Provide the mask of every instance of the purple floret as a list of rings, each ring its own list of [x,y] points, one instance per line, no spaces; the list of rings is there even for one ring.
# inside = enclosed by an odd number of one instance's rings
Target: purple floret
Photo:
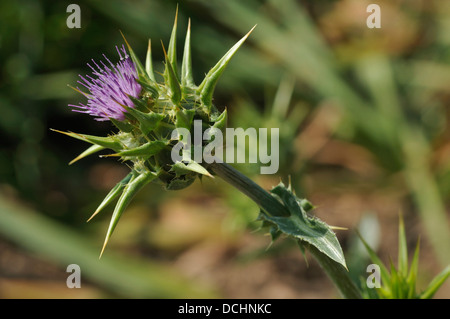
[[[115,66],[104,54],[103,56],[109,64],[109,67],[102,61],[100,61],[102,68],[93,60],[95,68],[88,64],[93,71],[92,76],[88,75],[85,76],[79,75],[82,80],[76,81],[88,89],[89,93],[80,92],[88,99],[87,104],[73,105],[68,105],[73,107],[73,111],[84,113],[94,116],[99,121],[109,120],[111,118],[121,121],[125,119],[123,112],[127,112],[121,105],[131,107],[135,107],[129,96],[138,98],[141,91],[141,86],[137,83],[138,75],[135,66],[133,62],[127,53],[123,45],[120,51],[118,47],[116,47],[120,60]]]

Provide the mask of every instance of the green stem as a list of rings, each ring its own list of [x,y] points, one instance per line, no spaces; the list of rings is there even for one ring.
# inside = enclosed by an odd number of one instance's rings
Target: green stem
[[[343,297],[347,299],[362,299],[360,292],[351,279],[349,275],[348,270],[338,263],[331,259],[327,256],[321,252],[315,247],[309,244],[309,251],[319,264],[338,289]]]
[[[207,167],[217,175],[240,191],[251,199],[270,216],[289,216],[290,214],[283,204],[270,195],[267,191],[263,189],[257,184],[243,174],[226,163],[214,163]]]
[[[272,216],[289,216],[288,210],[275,198],[268,192],[262,188],[250,179],[226,163],[213,163],[208,166],[215,174],[253,200],[259,207]],[[317,261],[336,286],[344,298],[351,299],[362,299],[360,293],[350,278],[347,270],[341,265],[334,261],[314,247],[309,245],[309,250],[311,254]]]

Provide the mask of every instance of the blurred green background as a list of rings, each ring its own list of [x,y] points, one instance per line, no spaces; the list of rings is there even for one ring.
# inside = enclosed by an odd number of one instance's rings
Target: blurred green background
[[[87,115],[72,112],[68,106],[84,100],[66,84],[75,85],[79,74],[90,73],[86,64],[92,59],[100,60],[104,52],[113,62],[116,58],[115,46],[123,43],[119,29],[143,60],[148,38],[152,39],[155,68],[162,71],[163,52],[159,40],[167,46],[177,5],[179,9],[179,45],[181,49],[188,19],[192,22],[193,63],[197,84],[218,59],[254,25],[258,26],[234,58],[219,82],[214,101],[219,108],[228,107],[230,127],[280,127],[280,170],[276,176],[260,176],[258,165],[235,165],[267,189],[290,177],[295,190],[318,207],[315,213],[329,224],[350,228],[337,233],[349,261],[350,272],[356,278],[367,276],[364,268],[370,263],[355,243],[354,229],[359,225],[384,260],[396,259],[398,215],[404,215],[409,247],[413,249],[418,236],[421,241],[420,284],[424,285],[450,261],[449,205],[450,201],[450,2],[426,0],[384,1],[343,0],[337,1],[278,0],[216,1],[189,0],[175,1],[77,1],[81,9],[81,29],[69,29],[66,24],[68,1],[0,1],[0,298],[216,298],[337,298],[338,294],[313,259],[306,263],[293,242],[279,241],[268,250],[269,238],[257,231],[257,206],[219,180],[203,180],[184,190],[171,193],[151,184],[139,194],[122,218],[102,258],[98,257],[112,210],[107,210],[87,224],[86,221],[110,189],[127,174],[128,168],[114,160],[92,156],[68,167],[68,163],[87,147],[83,143],[53,132],[49,128],[104,136],[114,129],[110,124],[97,122]],[[368,29],[366,7],[372,2],[381,6],[381,29]],[[68,264],[80,264],[82,289],[69,289],[66,285]],[[449,299],[450,289],[448,283],[435,296]]]

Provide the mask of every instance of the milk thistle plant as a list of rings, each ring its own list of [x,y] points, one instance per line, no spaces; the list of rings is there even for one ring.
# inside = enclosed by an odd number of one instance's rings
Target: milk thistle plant
[[[151,182],[159,183],[167,190],[183,189],[202,177],[219,177],[252,199],[261,209],[258,218],[274,240],[283,234],[294,239],[302,251],[308,250],[319,263],[345,298],[361,298],[360,292],[350,279],[342,249],[332,228],[317,218],[311,216],[312,204],[307,200],[298,198],[289,185],[280,184],[268,192],[226,163],[219,161],[207,163],[200,163],[187,156],[173,161],[173,152],[181,137],[173,133],[180,129],[193,130],[194,121],[201,120],[203,132],[209,129],[224,131],[227,123],[227,111],[220,112],[213,103],[213,93],[218,81],[231,59],[251,33],[252,29],[226,53],[208,73],[199,85],[194,82],[191,62],[190,21],[187,28],[181,66],[178,66],[176,41],[177,25],[176,16],[167,50],[163,47],[165,58],[165,66],[161,81],[157,81],[153,69],[151,45],[150,39],[144,64],[140,61],[125,38],[125,45],[116,48],[120,60],[115,63],[104,55],[104,61],[90,63],[91,75],[81,76],[75,89],[87,99],[86,104],[70,105],[73,110],[93,116],[98,121],[109,121],[117,128],[116,132],[104,137],[71,132],[59,132],[91,144],[84,152],[74,159],[71,163],[94,153],[108,149],[113,151],[103,157],[116,157],[127,164],[132,171],[110,191],[89,220],[117,199],[100,256],[101,256],[122,214],[134,196],[146,185]],[[192,148],[200,147],[194,144]]]

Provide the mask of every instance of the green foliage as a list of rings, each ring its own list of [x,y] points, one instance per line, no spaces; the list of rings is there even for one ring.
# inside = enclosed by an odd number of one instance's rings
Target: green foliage
[[[172,133],[173,129],[180,128],[193,129],[193,120],[200,119],[206,122],[208,127],[225,130],[227,117],[226,110],[220,113],[212,103],[212,98],[214,90],[219,78],[233,56],[245,41],[253,29],[229,50],[209,72],[199,87],[195,86],[192,75],[190,36],[190,23],[186,36],[181,74],[178,73],[176,47],[178,10],[177,11],[167,53],[163,47],[165,58],[164,83],[157,83],[154,79],[153,68],[151,60],[151,48],[149,43],[145,66],[140,61],[128,42],[122,34],[133,62],[136,67],[138,77],[137,81],[141,84],[142,91],[139,97],[130,97],[134,105],[133,108],[120,104],[126,111],[125,121],[112,120],[113,124],[119,129],[118,133],[104,137],[56,131],[92,144],[97,147],[91,147],[76,158],[76,160],[104,149],[111,149],[116,153],[104,157],[114,156],[131,163],[131,178],[127,177],[117,184],[104,200],[93,216],[118,196],[119,198],[113,213],[101,254],[102,254],[122,214],[132,199],[145,185],[154,180],[163,183],[168,190],[177,190],[189,186],[196,178],[204,175],[213,177],[205,168],[191,159],[184,159],[180,162],[173,163],[170,156],[173,145],[177,142]]]
[[[258,219],[263,220],[263,227],[268,227],[273,240],[277,239],[282,234],[294,238],[299,242],[300,247],[311,245],[328,257],[346,268],[345,258],[339,242],[335,234],[327,224],[315,217],[309,217],[307,214],[313,207],[309,201],[297,198],[290,188],[286,188],[282,182],[271,190],[271,194],[282,202],[289,212],[289,216],[273,216],[270,211],[262,209]]]
[[[367,285],[362,285],[365,298],[396,299],[431,299],[436,292],[450,275],[450,265],[445,268],[441,273],[436,276],[422,292],[417,292],[416,285],[418,275],[419,257],[419,240],[417,242],[413,257],[410,265],[408,265],[408,250],[404,225],[402,217],[399,221],[398,242],[398,262],[397,269],[390,260],[389,266],[385,265],[360,234],[360,238],[367,250],[373,263],[380,267],[381,275],[381,288],[368,288]]]
[[[103,257],[100,263],[98,259],[98,246],[92,244],[92,239],[85,233],[47,218],[41,213],[19,204],[0,194],[0,232],[29,251],[38,252],[40,257],[51,261],[60,268],[65,270],[68,265],[75,262],[82,269],[82,289],[88,290],[89,285],[88,280],[93,282],[104,290],[99,298],[184,298],[188,297],[197,298],[219,297],[213,290],[196,282],[191,282],[166,265],[156,261],[132,256],[124,257],[113,253]],[[55,298],[61,296],[55,294]],[[61,285],[65,285],[64,280]]]
[[[104,243],[100,256],[102,255],[105,248],[120,218],[122,214],[138,191],[139,191],[147,184],[151,181],[156,178],[156,174],[146,171],[138,173],[134,172],[129,181],[125,186],[122,193],[119,198],[112,215],[111,220],[109,225]],[[122,181],[119,187],[123,186],[123,181]]]
[[[341,20],[337,17],[348,14],[352,9],[350,2],[303,5],[295,1],[266,1],[262,3],[255,1],[224,1],[209,3],[208,7],[218,21],[235,31],[240,30],[250,22],[258,24],[258,31],[251,37],[256,49],[248,54],[245,65],[252,65],[247,75],[242,69],[240,79],[247,79],[255,85],[273,83],[274,77],[262,80],[262,76],[253,70],[261,70],[269,65],[280,65],[304,86],[300,91],[301,96],[316,108],[331,101],[342,113],[343,117],[335,133],[336,138],[363,147],[373,155],[386,177],[400,172],[406,179],[405,187],[415,200],[417,210],[426,229],[434,250],[442,265],[447,265],[450,259],[450,232],[444,203],[449,194],[444,198],[439,188],[438,177],[449,171],[449,165],[443,165],[441,171],[434,171],[431,160],[436,144],[445,139],[446,125],[441,119],[447,118],[446,101],[435,97],[449,90],[441,85],[447,81],[449,55],[447,51],[448,39],[439,35],[449,33],[448,25],[441,22],[439,17],[448,16],[449,5],[440,6],[431,16],[424,14],[421,7],[415,7],[413,16],[404,6],[386,7],[414,29],[404,26],[400,29],[409,31],[412,38],[406,39],[393,33],[398,28],[385,26],[378,33],[366,28],[363,22],[365,16],[358,16],[361,20],[359,24],[345,23],[339,30],[335,30]],[[256,67],[251,61],[256,52],[261,53],[261,59]],[[392,50],[388,44],[401,41],[399,52]],[[323,23],[329,19],[329,33],[321,34]],[[322,19],[313,20],[310,10],[321,13]],[[427,43],[420,35],[422,31],[432,35]],[[334,19],[326,13],[330,10],[335,10]],[[436,32],[428,33],[430,28],[435,28]],[[341,39],[333,43],[335,35]],[[417,46],[415,41],[422,43]]]
[[[368,30],[363,23],[366,15],[363,9],[356,15],[354,1],[217,1],[189,0],[180,2],[178,21],[186,21],[189,15],[193,26],[192,51],[187,55],[198,67],[190,73],[181,68],[181,86],[188,88],[187,73],[192,75],[191,87],[195,87],[194,79],[208,73],[201,67],[211,65],[237,41],[236,35],[243,34],[257,22],[258,27],[252,35],[251,44],[242,47],[216,90],[215,104],[227,106],[233,126],[280,127],[280,152],[286,152],[280,159],[282,175],[292,174],[298,187],[304,187],[305,193],[318,191],[326,198],[330,189],[354,196],[360,189],[359,178],[364,179],[363,198],[393,190],[404,195],[394,198],[400,206],[412,198],[416,200],[413,210],[418,213],[433,251],[445,267],[449,261],[448,219],[445,214],[445,205],[450,195],[448,150],[448,109],[447,104],[449,76],[449,6],[445,1],[391,2],[382,7],[395,22],[383,24],[382,30]],[[15,190],[20,200],[29,202],[41,217],[63,231],[55,234],[41,227],[43,223],[28,223],[26,219],[18,219],[14,227],[2,216],[2,237],[39,255],[44,251],[52,250],[50,261],[63,260],[74,249],[80,252],[89,245],[59,245],[70,241],[62,236],[73,228],[95,243],[98,232],[103,233],[102,223],[84,224],[85,217],[108,190],[98,186],[94,180],[97,168],[109,168],[105,178],[116,176],[114,182],[124,177],[113,175],[121,171],[114,157],[99,162],[86,156],[106,149],[94,144],[70,163],[86,158],[77,165],[68,167],[72,152],[83,151],[78,143],[49,132],[46,127],[64,128],[77,133],[80,127],[99,137],[110,130],[109,123],[93,123],[90,118],[72,112],[63,106],[79,98],[65,86],[86,70],[85,62],[100,57],[103,49],[108,56],[121,40],[118,30],[122,30],[133,45],[135,56],[146,56],[145,70],[150,80],[146,90],[154,94],[150,89],[164,69],[162,50],[151,51],[151,44],[139,39],[154,38],[153,44],[169,37],[176,1],[113,0],[106,3],[89,0],[79,1],[82,11],[82,29],[68,29],[65,24],[67,4],[60,2],[25,0],[20,2],[4,1],[0,4],[0,22],[2,71],[0,75],[0,131],[3,143],[0,152],[0,171],[3,188]],[[316,111],[330,104],[337,106],[342,114],[329,142],[338,141],[362,148],[373,156],[376,174],[368,178],[329,158],[306,158],[299,144],[302,129],[315,120]],[[268,108],[263,109],[262,99],[275,90],[284,74],[295,80],[289,114],[274,124]],[[128,288],[122,289],[124,296],[143,296],[147,288],[139,289],[142,279],[129,280],[128,274],[139,274],[134,271],[112,266],[108,269],[118,269],[112,281],[129,282]],[[237,206],[247,223],[253,219],[252,205],[233,192],[225,202],[227,208]],[[164,193],[156,187],[144,197],[156,211]],[[102,269],[89,277],[95,283],[107,272]],[[21,239],[38,232],[43,241]],[[132,131],[129,126],[113,123],[123,131]],[[218,188],[210,187],[204,192],[216,194]],[[144,266],[141,274],[150,274],[153,270]],[[314,140],[307,140],[308,146],[317,146]],[[192,94],[194,90],[184,90],[183,96]],[[104,256],[101,265],[107,265],[108,256]],[[358,152],[349,156],[358,161]],[[378,209],[367,202],[368,210]],[[231,189],[220,189],[221,195]],[[9,215],[17,216],[12,208]],[[156,289],[154,296],[162,296]],[[283,130],[287,133],[283,142]],[[257,177],[266,183],[265,177]]]

